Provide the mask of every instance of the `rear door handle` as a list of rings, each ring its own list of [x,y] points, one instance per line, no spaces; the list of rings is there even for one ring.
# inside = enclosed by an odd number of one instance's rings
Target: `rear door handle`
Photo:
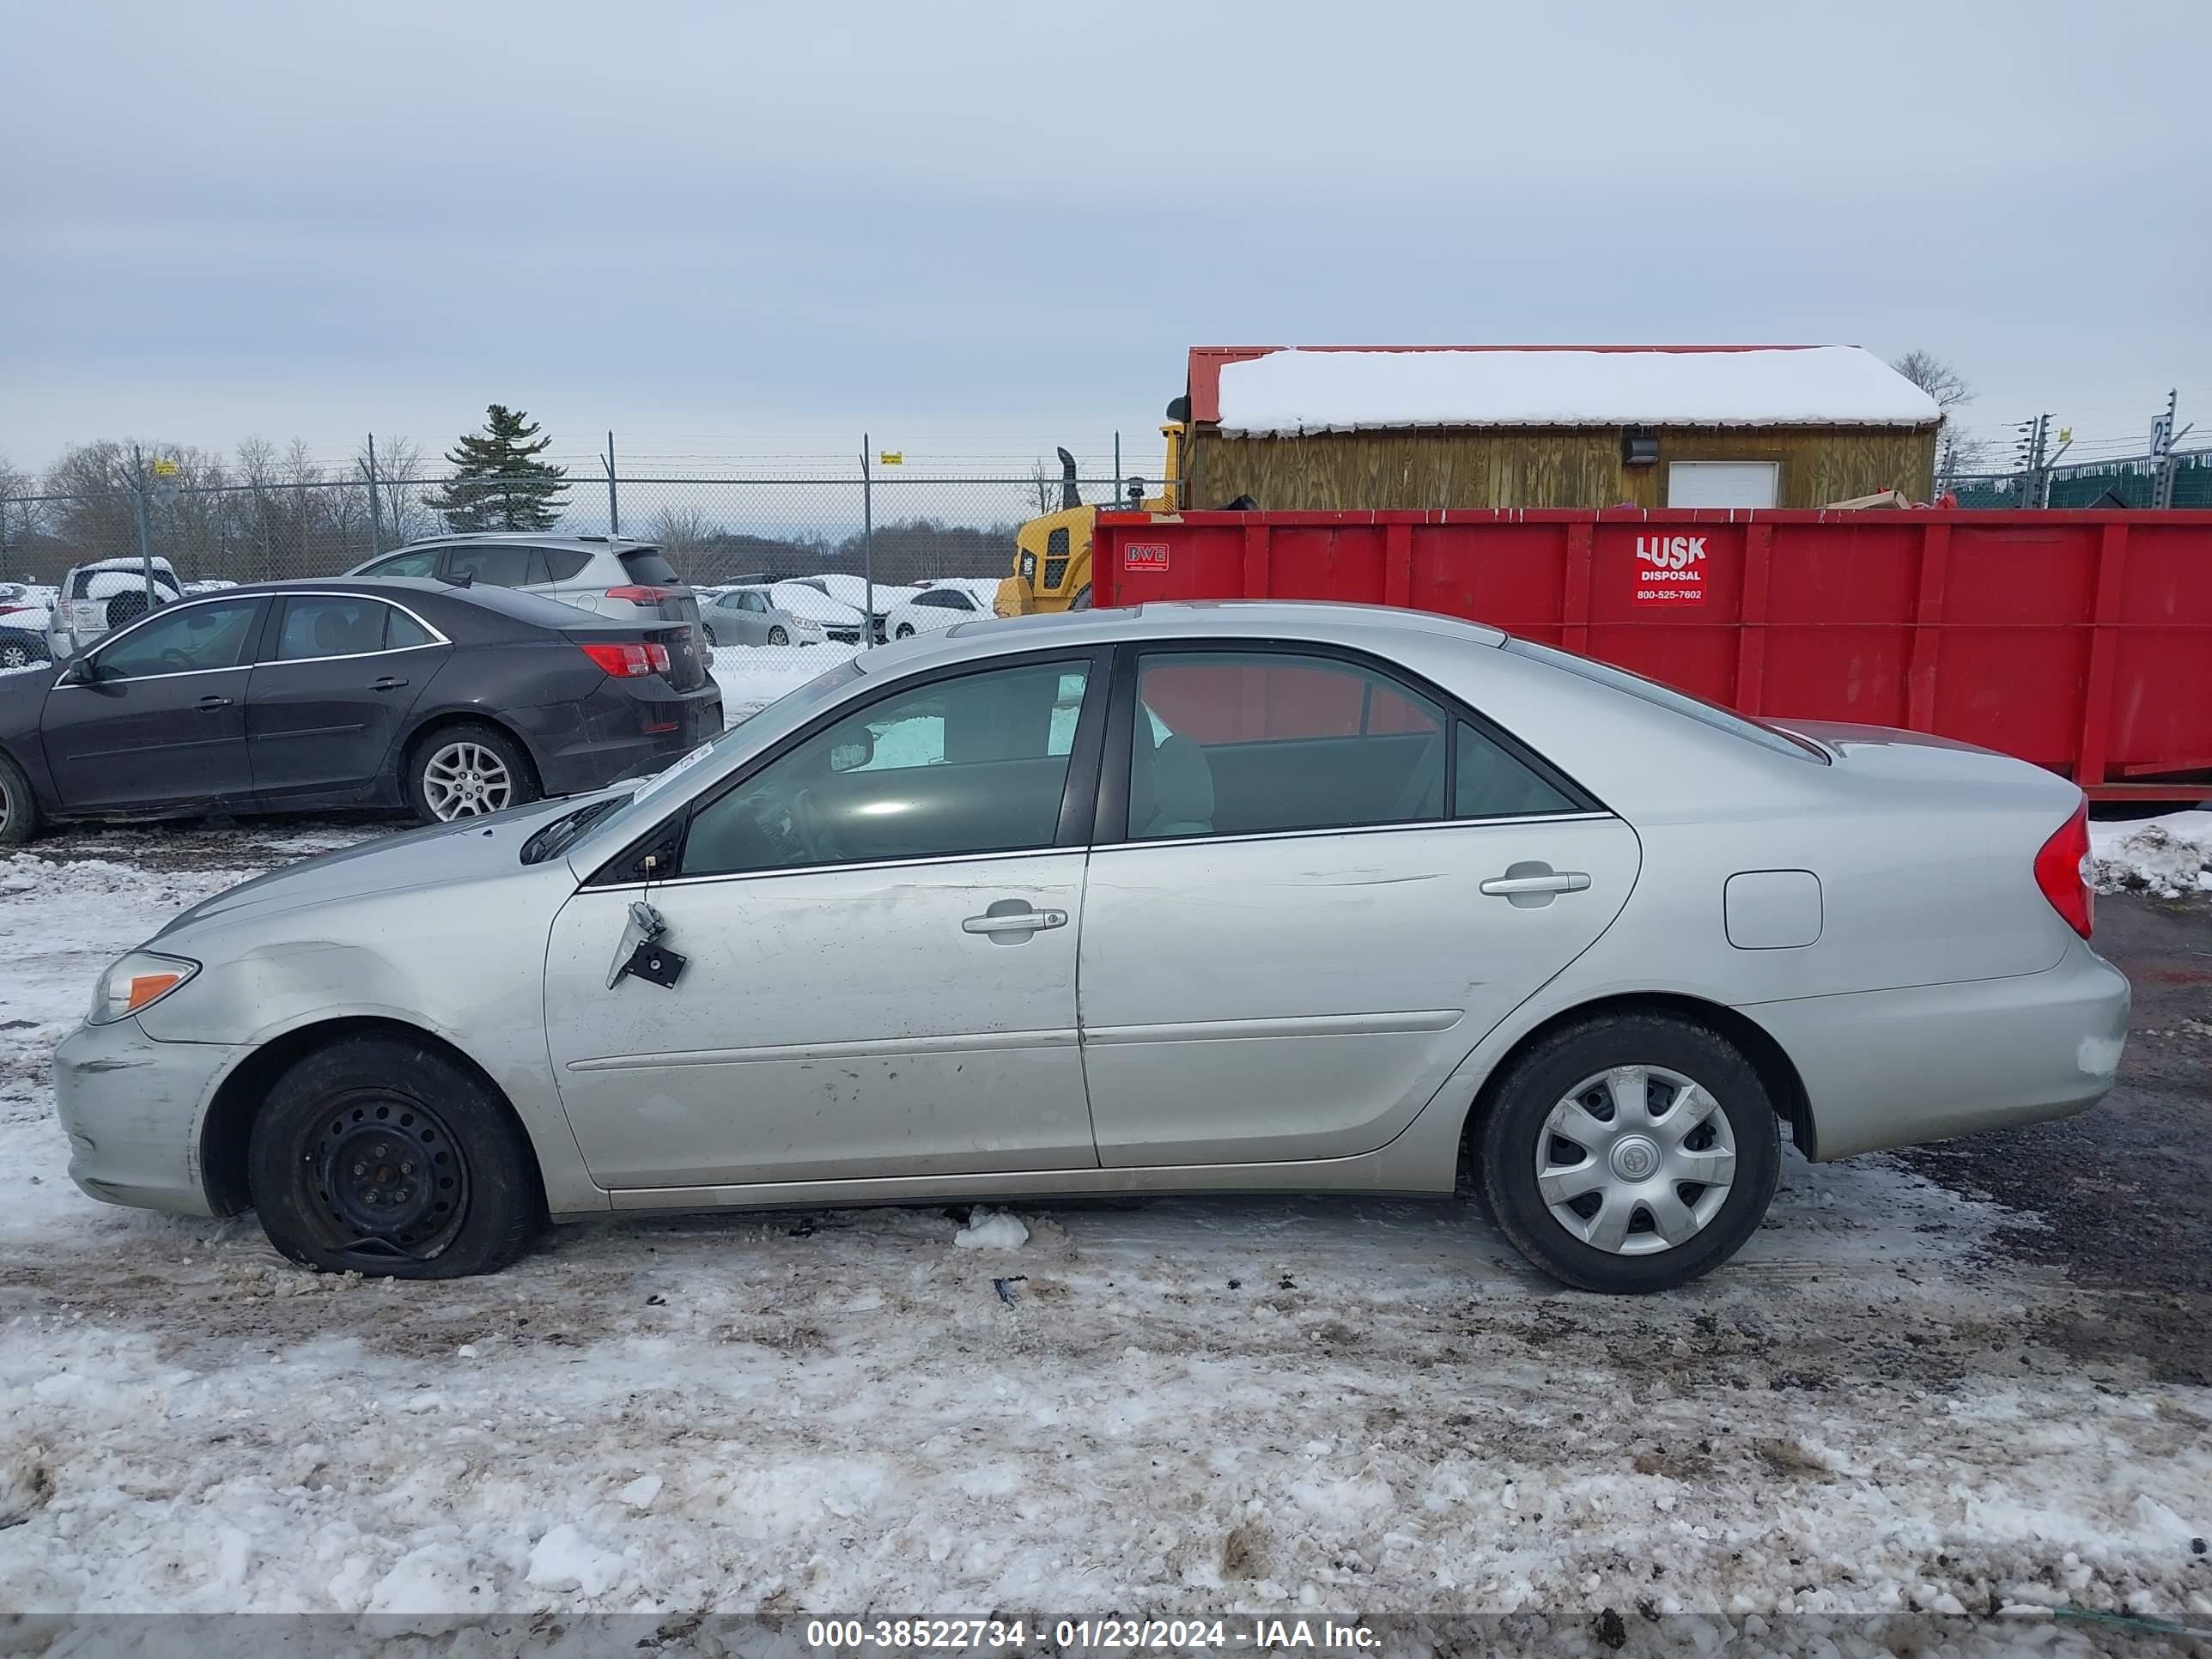
[[[961,925],[963,933],[1002,939],[1066,926],[1068,917],[1065,910],[1048,908],[1041,910],[1033,908],[1025,900],[1000,900],[991,905],[984,915],[963,919]]]
[[[406,679],[390,676],[385,676],[373,682],[371,689],[379,691],[386,691],[405,687],[409,683]]]
[[[232,706],[232,699],[219,696],[210,695],[201,697],[196,706],[199,710],[212,712]]]
[[[1566,872],[1552,873],[1493,878],[1480,883],[1480,892],[1488,896],[1510,896],[1516,895],[1553,894],[1586,890],[1590,885],[1590,878],[1586,872]]]

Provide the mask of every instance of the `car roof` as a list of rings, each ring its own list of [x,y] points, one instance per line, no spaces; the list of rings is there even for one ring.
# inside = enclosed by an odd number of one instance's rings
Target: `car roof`
[[[1498,647],[1509,637],[1503,630],[1459,618],[1395,607],[1283,600],[1149,602],[1135,606],[976,619],[871,649],[859,659],[869,672],[886,672],[925,665],[934,658],[955,659],[1142,638],[1170,638],[1195,635],[1259,639],[1279,637],[1308,641],[1386,644],[1391,636]]]
[[[567,535],[508,531],[505,532],[458,532],[417,538],[390,551],[400,553],[423,548],[463,545],[514,545],[622,555],[662,550],[658,544],[621,538],[610,538],[605,536]]]

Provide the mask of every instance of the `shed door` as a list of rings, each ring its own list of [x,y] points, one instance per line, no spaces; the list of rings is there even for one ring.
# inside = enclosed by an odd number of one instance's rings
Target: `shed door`
[[[1773,507],[1778,504],[1779,463],[1771,462],[1698,461],[1669,464],[1667,505],[1671,507]]]

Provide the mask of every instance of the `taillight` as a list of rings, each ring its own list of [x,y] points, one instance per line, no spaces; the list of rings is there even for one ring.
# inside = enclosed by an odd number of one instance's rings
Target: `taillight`
[[[678,590],[667,587],[649,586],[621,586],[605,591],[605,598],[641,605],[656,605],[682,597]]]
[[[607,675],[616,678],[638,678],[667,673],[672,662],[665,647],[653,641],[635,643],[582,643],[580,647]]]
[[[2045,843],[2033,860],[2036,885],[2059,915],[2085,940],[2092,936],[2094,923],[2093,866],[2087,825],[2087,802],[2085,798],[2069,817]]]

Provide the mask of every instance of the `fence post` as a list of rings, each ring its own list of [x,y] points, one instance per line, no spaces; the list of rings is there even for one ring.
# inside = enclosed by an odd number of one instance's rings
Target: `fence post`
[[[614,432],[609,428],[607,434],[607,451],[602,459],[607,482],[610,523],[608,534],[611,541],[620,538],[617,484],[616,471],[616,450]]]
[[[860,635],[860,649],[866,650],[873,645],[874,583],[872,546],[872,477],[871,461],[871,435],[864,432],[860,458],[863,488],[863,535],[865,604]]]
[[[379,500],[374,436],[373,432],[368,434],[365,468],[368,484],[371,538],[371,558],[374,559],[381,555],[381,515]]]
[[[133,456],[137,503],[137,523],[146,604],[149,611],[155,608],[155,582],[153,571],[149,502],[143,453],[134,445]]]

